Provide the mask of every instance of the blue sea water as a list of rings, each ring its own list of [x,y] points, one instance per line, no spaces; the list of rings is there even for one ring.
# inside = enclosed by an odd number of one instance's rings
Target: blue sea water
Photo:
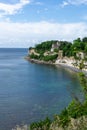
[[[76,96],[80,98],[78,99],[82,99],[82,90],[77,76],[76,73],[58,66],[46,65],[31,63],[23,58],[27,55],[27,50],[29,49],[2,49],[4,48],[0,49],[0,130],[11,130],[15,125],[19,124],[29,124],[34,121],[39,121],[37,120],[43,119],[47,116],[52,118],[54,114],[57,114],[61,112],[61,110],[69,104],[74,96]]]

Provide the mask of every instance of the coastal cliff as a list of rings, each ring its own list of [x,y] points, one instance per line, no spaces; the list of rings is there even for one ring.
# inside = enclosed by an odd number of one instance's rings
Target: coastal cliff
[[[80,38],[79,38],[73,41],[73,43],[65,41],[57,41],[59,40],[53,41],[54,40],[50,41],[46,41],[36,45],[36,46],[32,48],[31,46],[28,51],[28,57],[27,55],[26,59],[32,62],[39,63],[39,64],[43,64],[60,65],[67,68],[67,67],[75,71],[80,71],[78,72],[83,71],[85,73],[87,73],[87,43],[86,45],[87,41],[87,38],[86,37],[81,40]]]

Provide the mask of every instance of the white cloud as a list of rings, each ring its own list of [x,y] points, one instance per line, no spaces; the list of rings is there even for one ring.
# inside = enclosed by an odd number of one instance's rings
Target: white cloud
[[[19,10],[23,8],[23,6],[30,3],[30,0],[20,0],[19,3],[14,4],[10,4],[0,3],[0,17],[3,16],[7,15],[11,15],[16,14]]]
[[[59,6],[64,7],[68,5],[70,4],[66,1],[62,1],[64,2]]]
[[[82,37],[80,38],[87,36],[87,24],[85,23],[74,23],[62,24],[58,23],[44,22],[24,23],[20,23],[4,22],[0,22],[0,47],[28,47],[33,45],[39,42],[39,41],[52,40],[58,39],[59,40],[64,40],[71,41],[75,39],[75,38]]]
[[[87,0],[64,0],[62,4],[60,5],[63,7],[69,5],[79,5],[84,4],[82,5],[87,5]]]

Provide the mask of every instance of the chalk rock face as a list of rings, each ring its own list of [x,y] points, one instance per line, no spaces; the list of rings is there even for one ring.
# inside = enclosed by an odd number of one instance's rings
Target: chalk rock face
[[[18,125],[13,129],[11,130],[28,130],[28,129],[27,125],[20,126]]]

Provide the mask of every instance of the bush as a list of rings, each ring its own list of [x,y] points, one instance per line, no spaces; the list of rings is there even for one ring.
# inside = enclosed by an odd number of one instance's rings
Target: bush
[[[58,53],[59,49],[55,48],[57,49],[53,49],[55,50],[53,51]]]
[[[31,53],[30,58],[35,59],[39,59],[39,56],[34,54],[32,54]]]
[[[83,115],[83,105],[78,102],[77,103],[74,99],[70,104],[67,109],[68,111],[69,116],[73,118],[77,118]]]
[[[59,125],[63,127],[68,126],[68,124],[70,121],[68,113],[68,110],[65,108],[61,113],[59,116],[60,120],[60,124]]]
[[[79,79],[85,93],[84,92],[85,96],[87,96],[87,80],[85,76],[85,73],[84,75],[81,71],[79,74]]]
[[[43,60],[46,61],[55,61],[57,59],[58,55],[59,54],[54,54],[56,55],[48,55],[43,57]]]
[[[38,130],[40,127],[41,130],[45,130],[43,129],[46,128],[46,130],[48,130],[50,126],[51,122],[51,120],[47,117],[45,120],[33,123],[30,125],[30,130],[34,130],[36,127],[36,130]]]

